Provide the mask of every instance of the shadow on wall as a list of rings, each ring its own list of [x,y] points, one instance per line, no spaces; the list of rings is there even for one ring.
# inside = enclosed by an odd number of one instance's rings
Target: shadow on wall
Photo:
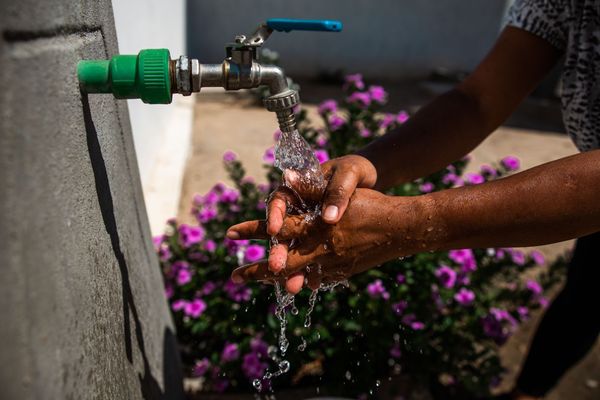
[[[122,250],[116,221],[113,201],[105,162],[92,117],[87,95],[82,93],[82,106],[86,133],[87,145],[93,171],[97,196],[105,228],[110,238],[112,249],[120,270],[122,287],[124,335],[126,353],[129,363],[133,364],[132,335],[130,321],[133,317],[136,343],[143,360],[143,375],[139,373],[140,389],[144,399],[183,399],[183,378],[176,339],[172,331],[166,328],[163,337],[163,371],[164,393],[161,389],[157,380],[152,374],[146,351],[142,326],[131,288],[128,266]]]

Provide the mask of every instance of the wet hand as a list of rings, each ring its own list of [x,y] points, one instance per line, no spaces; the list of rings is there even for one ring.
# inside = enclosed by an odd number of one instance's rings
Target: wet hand
[[[412,254],[423,249],[422,236],[415,228],[419,209],[417,197],[392,197],[373,190],[365,189],[357,189],[351,199],[343,216],[337,224],[328,224],[318,219],[310,221],[299,215],[287,216],[283,218],[281,228],[276,236],[278,240],[289,243],[293,239],[293,245],[286,245],[286,253],[274,251],[277,246],[272,249],[269,260],[240,267],[233,272],[232,279],[237,282],[253,280],[263,281],[286,280],[286,289],[292,293],[297,293],[303,286],[308,266],[310,270],[306,275],[308,286],[314,289],[321,284],[342,280],[378,265],[392,258]],[[229,238],[244,239],[261,239],[270,237],[266,220],[245,222],[230,228],[227,234]]]

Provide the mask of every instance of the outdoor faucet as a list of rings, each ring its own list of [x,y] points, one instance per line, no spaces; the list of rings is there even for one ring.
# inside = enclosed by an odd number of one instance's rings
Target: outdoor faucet
[[[287,79],[282,69],[273,65],[263,65],[258,62],[260,48],[274,31],[283,31],[288,32],[295,30],[339,32],[342,28],[341,21],[323,20],[270,19],[259,25],[251,36],[237,35],[234,42],[226,45],[226,57],[221,64],[200,64],[198,60],[182,56],[175,60],[171,60],[169,51],[165,49],[143,49],[136,55],[118,55],[109,60],[81,60],[77,68],[81,91],[88,93],[112,93],[116,98],[123,99],[140,98],[143,102],[151,104],[167,104],[171,102],[173,92],[188,96],[195,92],[200,92],[202,87],[222,87],[226,90],[249,89],[267,85],[270,95],[262,101],[268,110],[276,113],[280,131],[292,132],[297,126],[292,108],[300,103],[298,92],[288,87]]]

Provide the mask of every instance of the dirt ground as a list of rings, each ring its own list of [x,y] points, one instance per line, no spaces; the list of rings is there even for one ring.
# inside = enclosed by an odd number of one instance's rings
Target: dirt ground
[[[189,213],[192,196],[197,193],[203,194],[217,182],[229,183],[222,166],[222,154],[228,150],[234,151],[245,166],[249,175],[260,181],[264,181],[264,171],[262,167],[262,157],[264,150],[273,144],[272,136],[277,127],[275,116],[256,105],[248,95],[240,93],[226,93],[215,90],[198,95],[195,111],[192,148],[186,168],[178,217],[180,221],[192,221]],[[576,153],[576,149],[565,135],[556,133],[561,131],[560,118],[556,118],[557,108],[541,106],[535,102],[525,103],[520,113],[513,115],[509,122],[529,128],[501,127],[496,131],[472,153],[472,169],[483,163],[495,162],[507,155],[520,157],[523,169]],[[546,398],[552,400],[567,399],[596,400],[600,397],[600,340],[592,352],[577,366],[569,372]],[[518,370],[539,320],[539,314],[524,325],[502,350],[503,361],[514,373]],[[431,90],[425,90],[421,87],[413,87],[411,92],[396,90],[405,109],[413,110],[433,95]],[[326,97],[339,96],[339,89],[325,87],[311,91],[314,86],[303,84],[303,99],[316,102]],[[572,241],[539,247],[551,259],[572,247]],[[316,106],[304,102],[303,107],[316,116]],[[513,372],[503,384],[507,388],[512,384],[514,377]],[[538,126],[545,131],[531,130],[531,126]],[[536,118],[544,121],[539,124],[535,123]],[[395,93],[393,88],[390,92],[392,98]]]

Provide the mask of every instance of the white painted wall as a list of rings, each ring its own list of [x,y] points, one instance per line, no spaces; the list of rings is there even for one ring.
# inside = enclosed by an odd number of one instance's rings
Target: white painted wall
[[[139,100],[128,100],[128,106],[146,206],[151,228],[153,234],[161,233],[166,219],[176,215],[181,189],[184,167],[191,141],[193,98],[174,95],[172,105],[148,105]],[[170,50],[171,58],[177,58],[180,54],[185,54],[186,40],[185,0],[112,0],[115,23],[120,54],[135,54],[142,48],[166,48]]]
[[[344,23],[343,33],[318,33],[308,32],[274,33],[265,46],[280,52],[282,65],[290,76],[314,76],[320,72],[342,70],[346,72],[360,72],[371,78],[391,79],[426,75],[435,68],[444,67],[453,70],[470,70],[486,53],[495,39],[502,24],[508,0],[302,0],[298,1],[266,0],[241,1],[237,0],[189,0],[188,5],[190,55],[205,63],[220,62],[224,55],[224,43],[233,40],[235,34],[250,34],[257,25],[269,18],[294,18],[339,19]]]

